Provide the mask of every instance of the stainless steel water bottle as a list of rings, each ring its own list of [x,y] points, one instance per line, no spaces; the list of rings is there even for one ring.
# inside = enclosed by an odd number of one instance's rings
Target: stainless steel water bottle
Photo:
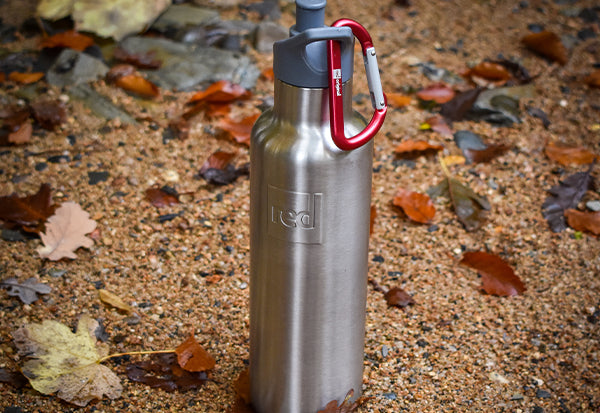
[[[297,22],[290,30],[290,38],[274,44],[274,107],[263,113],[254,126],[251,140],[250,225],[250,384],[253,407],[260,413],[315,413],[333,399],[342,400],[351,388],[360,395],[362,384],[372,163],[373,149],[372,138],[383,122],[386,110],[374,49],[370,37],[364,28],[352,20],[341,20],[328,27],[324,25],[325,0],[296,0]],[[353,37],[358,38],[362,46],[369,86],[375,110],[371,122],[366,126],[363,118],[352,110]]]

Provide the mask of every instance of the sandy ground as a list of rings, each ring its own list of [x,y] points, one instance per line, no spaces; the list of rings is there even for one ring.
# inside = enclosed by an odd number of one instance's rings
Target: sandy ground
[[[388,307],[381,293],[369,289],[365,351],[364,395],[373,397],[359,411],[376,412],[595,412],[600,410],[600,263],[598,239],[586,234],[578,238],[572,230],[552,234],[540,212],[548,188],[583,167],[561,167],[543,154],[548,141],[584,146],[600,154],[599,110],[600,91],[588,88],[580,81],[600,60],[599,37],[573,46],[569,63],[562,68],[527,51],[519,42],[531,23],[573,38],[583,27],[592,27],[598,37],[598,23],[585,23],[580,18],[566,16],[565,10],[593,6],[593,1],[412,1],[410,8],[394,7],[391,2],[355,1],[350,9],[342,0],[330,0],[326,21],[349,16],[369,28],[377,48],[385,92],[399,92],[432,84],[412,64],[425,61],[455,72],[498,54],[516,58],[535,76],[536,97],[524,103],[542,109],[553,123],[545,130],[540,120],[523,114],[523,123],[501,129],[482,122],[458,122],[454,128],[474,131],[491,142],[508,144],[512,149],[490,163],[452,167],[452,173],[479,193],[487,196],[492,205],[487,223],[477,231],[466,233],[445,199],[436,200],[435,227],[413,223],[389,203],[399,187],[423,192],[444,177],[436,159],[418,158],[412,166],[397,161],[392,149],[404,139],[421,138],[445,145],[445,154],[459,154],[451,138],[419,130],[419,125],[428,115],[414,103],[403,109],[392,109],[376,141],[373,202],[378,212],[370,246],[370,276],[384,287],[400,286],[413,296],[417,304],[404,310]],[[97,401],[80,410],[26,387],[19,390],[0,382],[0,407],[16,406],[24,412],[223,412],[236,400],[232,383],[248,363],[248,180],[244,178],[224,187],[209,186],[195,177],[204,160],[217,149],[238,151],[237,163],[248,161],[248,149],[211,130],[209,122],[198,116],[188,139],[163,141],[163,131],[170,117],[177,115],[191,94],[164,91],[160,100],[149,105],[99,82],[95,87],[145,120],[135,127],[97,119],[78,102],[69,102],[69,120],[57,132],[38,132],[27,146],[1,148],[0,195],[34,193],[42,182],[52,185],[54,203],[70,200],[80,203],[98,223],[100,237],[89,251],[80,249],[74,261],[43,262],[35,251],[41,241],[9,242],[0,239],[0,275],[23,280],[33,276],[52,287],[54,291],[28,306],[0,291],[0,367],[15,369],[19,363],[10,335],[23,321],[57,320],[73,327],[81,314],[88,313],[104,322],[111,351],[173,348],[192,332],[218,361],[210,382],[197,392],[171,393],[132,383],[121,373],[124,390],[121,399]],[[482,294],[476,272],[457,265],[464,251],[486,250],[504,257],[528,287],[523,296],[506,298]],[[185,195],[181,204],[158,210],[144,199],[144,190],[154,184],[169,185]],[[99,302],[97,288],[108,288],[134,307],[140,317],[137,321]],[[261,78],[254,92],[257,97],[270,96],[273,84]],[[89,185],[88,172],[109,171],[108,181]],[[47,157],[65,152],[71,157],[68,162],[48,163]],[[367,92],[361,72],[356,73],[355,93]],[[254,54],[261,69],[270,66],[270,56]],[[280,22],[286,26],[294,20],[286,8]],[[174,220],[160,222],[159,215],[179,214]],[[107,362],[114,371],[123,372],[123,364]],[[38,172],[35,165],[47,161],[47,168]],[[50,88],[49,95],[59,96],[61,91]],[[56,270],[67,271],[55,278]]]

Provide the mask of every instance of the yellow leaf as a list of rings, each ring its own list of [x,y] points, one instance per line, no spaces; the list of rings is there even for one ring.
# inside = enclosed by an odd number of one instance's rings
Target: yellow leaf
[[[46,320],[42,324],[33,323],[24,325],[13,333],[13,338],[20,354],[31,358],[22,367],[23,374],[27,377],[33,388],[42,393],[49,395],[57,392],[58,397],[77,406],[85,406],[93,399],[100,399],[105,395],[112,399],[120,397],[122,388],[119,378],[107,367],[98,363],[107,353],[107,346],[100,344],[96,344],[95,332],[99,325],[97,321],[85,314],[79,320],[77,332],[73,333],[69,327],[56,321]]]
[[[67,16],[71,13],[73,6],[74,0],[41,0],[37,8],[37,14],[41,17],[51,20],[57,20],[63,18]]]
[[[463,156],[457,155],[452,155],[444,157],[443,157],[441,161],[447,166],[457,165],[461,165],[465,164],[466,160]]]
[[[105,289],[98,290],[100,300],[104,303],[108,305],[116,308],[129,314],[133,312],[133,308],[123,301],[120,297],[113,293]]]

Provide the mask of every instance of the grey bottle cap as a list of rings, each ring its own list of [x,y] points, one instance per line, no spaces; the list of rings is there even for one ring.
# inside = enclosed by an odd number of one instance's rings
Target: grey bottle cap
[[[337,40],[341,42],[342,81],[347,81],[352,77],[353,65],[353,35],[350,27],[327,27],[324,23],[326,0],[296,0],[296,24],[290,28],[290,38],[274,43],[274,61],[273,66],[275,78],[294,86],[309,88],[328,88],[327,55],[327,40]]]

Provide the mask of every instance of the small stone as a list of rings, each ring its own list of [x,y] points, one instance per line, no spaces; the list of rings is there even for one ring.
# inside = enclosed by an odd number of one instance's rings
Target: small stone
[[[510,400],[515,401],[519,400],[523,400],[524,398],[524,396],[522,394],[516,393],[512,395]]]
[[[532,413],[544,413],[544,409],[536,405],[535,407],[534,405],[534,409],[533,407]]]
[[[392,392],[388,392],[390,393],[383,393],[382,396],[387,399],[390,400],[396,400],[397,398],[397,397],[396,393]]]
[[[501,384],[508,384],[511,382],[499,373],[495,372],[491,372],[489,375],[490,380]]]
[[[383,263],[385,260],[383,256],[379,255],[375,255],[372,260],[374,262]]]
[[[186,4],[174,4],[167,8],[165,12],[152,24],[152,28],[162,32],[174,28],[184,28],[187,26],[196,26],[208,24],[217,21],[219,17],[218,12],[209,9]]]
[[[466,130],[460,130],[454,133],[454,140],[456,144],[462,151],[467,150],[484,150],[488,147],[483,141],[480,136],[470,131]]]
[[[103,182],[107,181],[110,175],[108,171],[91,171],[93,172],[88,172],[88,182],[90,185],[94,185]]]
[[[591,200],[593,201],[589,201],[586,203],[586,207],[590,210],[596,212],[600,211],[600,200]]]
[[[105,76],[109,69],[102,61],[84,53],[79,52],[69,48],[65,48],[58,57],[46,74],[46,78],[49,83],[55,86],[60,87],[75,85],[91,82]]]
[[[422,339],[419,339],[416,344],[420,347],[425,347],[429,344],[426,340]]]
[[[48,168],[48,164],[44,162],[40,162],[35,165],[35,170],[38,171],[43,171]]]
[[[536,392],[536,397],[539,398],[549,398],[551,397],[551,393],[547,391],[542,389],[538,389]]]
[[[245,282],[242,282],[238,285],[239,289],[243,290],[247,288],[248,286],[249,285]]]
[[[383,345],[381,349],[381,354],[383,358],[386,358],[388,356],[389,352],[388,347],[385,345]]]
[[[12,242],[21,241],[25,241],[26,239],[25,237],[20,231],[3,228],[0,234],[0,238],[6,241]]]
[[[61,269],[52,268],[48,270],[48,274],[52,277],[57,278],[64,276],[67,272],[67,270]]]

